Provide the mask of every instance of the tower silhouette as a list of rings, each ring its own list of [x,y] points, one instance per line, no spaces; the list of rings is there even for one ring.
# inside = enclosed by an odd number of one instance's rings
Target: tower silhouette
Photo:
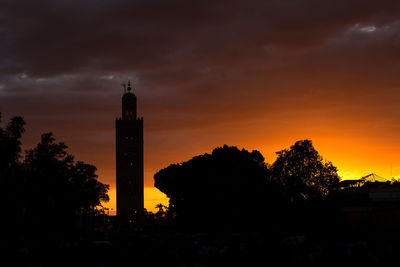
[[[126,226],[141,227],[144,219],[143,174],[143,118],[137,118],[137,98],[131,91],[130,80],[122,98],[122,117],[116,119],[116,173],[117,217],[118,223],[122,226]]]

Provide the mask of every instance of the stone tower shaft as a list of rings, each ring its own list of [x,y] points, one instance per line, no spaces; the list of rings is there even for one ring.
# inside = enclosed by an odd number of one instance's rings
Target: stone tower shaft
[[[117,206],[117,218],[120,225],[123,226],[129,225],[137,227],[141,227],[143,223],[144,207],[143,180],[144,173],[143,150],[143,118],[137,118],[137,103],[136,96],[130,92],[131,88],[129,83],[128,91],[122,96],[122,117],[116,119],[116,172]]]

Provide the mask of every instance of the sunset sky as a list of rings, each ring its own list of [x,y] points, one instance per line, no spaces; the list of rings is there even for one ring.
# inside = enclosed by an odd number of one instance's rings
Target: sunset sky
[[[138,115],[144,117],[145,196],[147,209],[153,210],[156,204],[166,199],[153,188],[153,174],[172,163],[181,162],[225,144],[262,152],[268,163],[273,163],[276,151],[289,147],[301,139],[310,139],[324,158],[333,162],[343,179],[356,179],[373,172],[387,178],[400,175],[400,1],[372,0],[307,1],[303,0],[208,1],[166,0],[127,1],[117,0],[76,1],[64,0],[52,1],[2,0],[0,4],[0,108],[5,122],[14,115],[23,116],[27,122],[23,143],[25,149],[32,148],[39,140],[41,133],[52,131],[57,140],[65,142],[75,158],[97,166],[100,180],[112,186],[110,207],[115,207],[115,118],[121,114],[122,83],[130,79],[138,99]]]

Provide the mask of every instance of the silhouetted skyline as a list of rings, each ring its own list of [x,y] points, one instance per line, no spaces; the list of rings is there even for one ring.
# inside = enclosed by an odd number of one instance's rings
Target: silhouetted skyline
[[[2,22],[0,58],[0,110],[5,121],[16,115],[23,116],[27,122],[27,131],[23,138],[24,149],[33,147],[40,141],[40,133],[52,131],[58,139],[69,144],[69,151],[80,159],[96,166],[101,181],[111,185],[111,197],[115,186],[114,118],[120,113],[121,84],[131,78],[141,109],[141,113],[146,119],[144,157],[145,195],[153,186],[153,174],[172,163],[181,162],[225,144],[259,150],[270,164],[275,160],[275,152],[292,145],[297,139],[311,139],[317,150],[337,166],[341,177],[355,179],[373,172],[385,177],[400,175],[400,150],[398,105],[400,80],[399,58],[400,2],[387,0],[322,2],[318,1],[218,1],[103,1],[75,3],[68,1],[37,2],[4,0],[0,4]]]

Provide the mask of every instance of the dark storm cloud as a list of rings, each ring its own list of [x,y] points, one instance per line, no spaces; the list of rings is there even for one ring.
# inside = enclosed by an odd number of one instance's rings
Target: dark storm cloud
[[[117,82],[118,86],[124,76],[135,78],[137,82],[155,93],[146,93],[148,97],[159,98],[168,106],[169,98],[172,105],[183,100],[187,103],[204,96],[206,92],[217,98],[225,93],[226,88],[249,84],[252,79],[259,81],[260,75],[269,79],[264,90],[282,83],[282,75],[308,82],[309,72],[320,71],[325,75],[332,69],[345,68],[349,65],[338,67],[345,57],[349,63],[364,61],[376,67],[373,63],[397,58],[399,24],[395,23],[400,9],[399,1],[337,1],[226,1],[101,1],[3,1],[0,16],[3,25],[0,29],[1,42],[0,65],[2,84],[0,92],[41,92],[59,90],[70,91],[77,90],[82,93],[93,90],[107,95],[104,80]],[[362,31],[365,27],[376,27],[374,32]]]
[[[26,72],[31,75],[42,77],[86,71],[123,71],[129,69],[153,72],[158,69],[172,67],[214,64],[218,66],[239,63],[243,59],[265,57],[262,47],[278,45],[293,48],[303,47],[321,44],[333,35],[356,23],[370,21],[382,23],[395,17],[400,6],[397,1],[349,1],[283,1],[250,1],[245,4],[241,1],[83,1],[78,2],[56,1],[11,1],[3,3],[1,19],[4,23],[1,31],[2,41],[1,49],[2,67],[3,72]]]
[[[6,38],[3,57],[32,73],[38,76],[82,71],[86,68],[90,70],[97,69],[105,69],[120,70],[127,66],[144,68],[163,63],[165,58],[174,53],[187,34],[192,32],[191,26],[195,26],[194,21],[200,19],[203,14],[201,6],[195,5],[185,5],[146,2],[142,3],[130,2],[113,2],[114,5],[97,6],[102,1],[92,1],[92,6],[88,8],[87,2],[84,6],[67,4],[61,5],[56,2],[48,2],[40,4],[21,5],[21,3],[6,5],[7,14],[3,15],[6,25],[3,34]],[[188,19],[188,24],[183,22]],[[187,16],[182,14],[189,12]],[[194,17],[190,16],[199,13]]]

